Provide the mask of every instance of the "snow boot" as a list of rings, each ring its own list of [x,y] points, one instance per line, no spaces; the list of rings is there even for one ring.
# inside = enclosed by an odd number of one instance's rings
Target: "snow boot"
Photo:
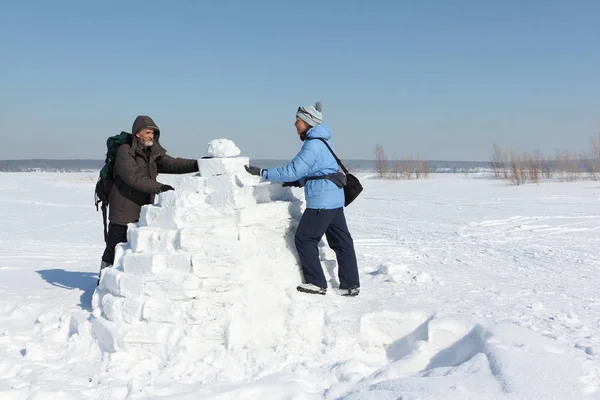
[[[326,293],[326,288],[322,288],[313,284],[305,283],[297,286],[297,291],[311,294],[316,294],[325,295]]]
[[[338,294],[342,296],[349,297],[357,296],[359,294],[360,290],[360,288],[358,287],[353,287],[355,288],[342,289],[338,289]]]

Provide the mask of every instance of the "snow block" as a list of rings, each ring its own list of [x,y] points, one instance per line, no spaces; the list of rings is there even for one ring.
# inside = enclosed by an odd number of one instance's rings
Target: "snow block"
[[[240,189],[244,187],[244,183],[235,175],[218,175],[214,176],[205,178],[205,183],[206,193],[210,194],[214,192],[233,192]]]
[[[264,182],[257,186],[253,187],[253,195],[255,199],[257,204],[269,203],[277,201],[294,202],[300,202],[299,198],[295,196],[290,187],[282,187],[282,183],[276,183]]]
[[[143,355],[150,351],[160,354],[161,350],[164,350],[169,337],[176,335],[180,330],[170,324],[168,325],[143,321],[139,322],[134,329],[132,325],[125,325],[121,323],[116,323],[103,318],[94,318],[92,322],[92,332],[102,350],[108,352],[131,351],[134,349],[140,349]]]
[[[189,324],[200,324],[205,323],[207,319],[207,315],[209,314],[209,306],[206,301],[191,300],[189,303],[189,306],[187,310],[189,320],[188,318],[187,323]]]
[[[261,184],[261,178],[247,173],[244,169],[243,173],[219,175],[205,178],[205,184],[204,193],[209,194],[216,191],[223,192],[235,191],[244,188],[248,189],[249,188],[255,187]]]
[[[145,300],[143,297],[135,298],[130,298],[118,297],[108,293],[102,297],[101,301],[104,313],[108,319],[114,322],[125,322],[130,324],[141,320],[142,312],[142,308]]]
[[[264,181],[260,177],[253,175],[249,174],[244,168],[244,170],[240,172],[235,174],[235,178],[245,186],[254,187],[259,185]]]
[[[289,225],[295,220],[299,220],[303,214],[299,202],[289,203],[291,202],[272,202],[274,203],[261,204],[260,206],[252,208],[252,212],[248,212],[244,210],[236,210],[235,216],[236,222],[238,226],[247,226],[266,225],[272,227],[276,226],[278,227]]]
[[[181,195],[185,193],[205,193],[205,186],[206,178],[199,175],[199,174],[195,174],[192,176],[180,176],[173,184],[175,190],[161,193],[158,197],[176,197]]]
[[[127,235],[131,250],[136,253],[146,252],[155,249],[159,249],[170,252],[175,251],[175,243],[177,236],[177,230],[166,230],[150,227],[133,227],[132,229],[128,229]]]
[[[176,193],[177,189],[176,187],[175,191],[170,191],[162,193],[158,195],[156,205],[163,207],[201,207],[207,208],[206,199],[206,194],[202,192],[190,192]]]
[[[136,298],[142,296],[154,297],[163,299],[180,300],[190,299],[198,295],[202,287],[202,283],[201,279],[193,274],[189,274],[181,273],[169,270],[163,272],[155,275],[139,275],[121,274],[119,281],[119,285],[118,290],[112,293],[116,295],[131,298]]]
[[[145,206],[143,207],[140,215],[139,226],[143,226],[154,227],[166,230],[177,229],[193,226],[203,226],[205,222],[208,218],[219,218],[231,214],[233,211],[216,208],[194,208]]]
[[[235,157],[241,155],[241,150],[236,146],[234,142],[229,139],[223,138],[214,139],[209,142],[206,152],[206,156],[211,157],[217,157],[221,158],[228,157]]]
[[[132,253],[124,256],[122,265],[124,272],[135,275],[146,274],[155,274],[165,270],[166,268],[183,272],[191,272],[191,255],[186,253],[154,254]]]
[[[103,274],[99,287],[104,290],[108,291],[115,295],[119,295],[119,287],[121,278],[124,274],[115,267],[111,267],[106,270]]]
[[[192,268],[193,274],[201,278],[206,278],[223,277],[233,273],[232,266],[238,265],[243,260],[235,254],[225,254],[216,259],[214,252],[209,251],[199,254],[194,254],[192,257]]]
[[[144,293],[152,298],[178,300],[182,300],[194,298],[199,293],[202,288],[202,280],[193,274],[170,273],[147,277],[144,283]]]
[[[244,168],[244,165],[249,165],[249,157],[232,157],[230,158],[217,158],[199,159],[198,162],[200,176],[207,177],[225,174],[247,173]]]
[[[136,298],[142,296],[146,294],[144,286],[144,282],[139,275],[123,274],[122,275],[119,280],[119,284],[117,295],[129,298]]]
[[[249,207],[256,204],[256,201],[252,192],[251,187],[246,187],[231,191],[217,191],[210,193],[205,201],[213,207],[220,208],[225,208],[240,209]]]
[[[260,233],[265,231],[261,227],[253,226],[240,226],[238,229],[238,236],[240,243],[246,246],[258,246],[259,244]]]
[[[166,254],[144,254],[132,253],[124,255],[122,261],[122,265],[124,272],[135,275],[157,273],[167,269],[167,263]]]
[[[120,265],[122,259],[127,253],[131,253],[131,251],[129,248],[129,244],[128,242],[126,243],[118,243],[115,247],[115,254],[114,261],[113,265]],[[128,230],[134,226],[133,224],[129,224],[128,226]]]
[[[185,319],[187,308],[189,303],[185,302],[175,302],[162,299],[150,298],[144,303],[143,314],[143,319],[150,322],[169,323],[177,323]]]
[[[194,252],[212,247],[217,247],[225,245],[229,242],[236,242],[238,239],[238,228],[232,224],[233,225],[216,226],[197,228],[185,228],[180,230],[179,237],[179,247],[181,250]]]
[[[185,273],[191,273],[191,254],[187,253],[174,253],[172,254],[167,254],[167,265],[170,270],[178,271]]]

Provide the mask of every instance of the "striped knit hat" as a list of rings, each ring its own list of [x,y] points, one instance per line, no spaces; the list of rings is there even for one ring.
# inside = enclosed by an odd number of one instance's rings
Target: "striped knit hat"
[[[310,126],[315,126],[321,123],[323,118],[322,113],[322,104],[319,102],[315,102],[314,106],[302,107],[302,106],[298,108],[296,116],[305,122]]]

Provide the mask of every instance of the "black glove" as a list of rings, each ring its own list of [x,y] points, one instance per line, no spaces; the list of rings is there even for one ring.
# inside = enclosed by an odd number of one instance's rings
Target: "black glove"
[[[301,187],[299,180],[295,180],[297,181],[290,182],[286,182],[282,184],[282,187]]]
[[[249,173],[253,175],[260,176],[261,174],[261,169],[257,167],[249,166],[244,166],[245,170]]]
[[[159,192],[164,192],[172,190],[174,190],[175,189],[171,186],[170,185],[162,184],[159,188]]]

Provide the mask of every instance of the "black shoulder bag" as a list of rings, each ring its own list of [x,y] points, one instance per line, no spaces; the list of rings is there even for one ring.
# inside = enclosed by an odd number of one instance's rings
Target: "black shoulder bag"
[[[343,188],[345,197],[345,205],[346,207],[354,201],[363,190],[363,188],[359,180],[352,174],[348,172],[348,171],[341,161],[333,151],[327,142],[322,138],[307,138],[307,140],[319,140],[323,142],[327,147],[335,159],[338,164],[346,175],[346,184]],[[309,179],[317,179],[322,177],[312,177]]]

